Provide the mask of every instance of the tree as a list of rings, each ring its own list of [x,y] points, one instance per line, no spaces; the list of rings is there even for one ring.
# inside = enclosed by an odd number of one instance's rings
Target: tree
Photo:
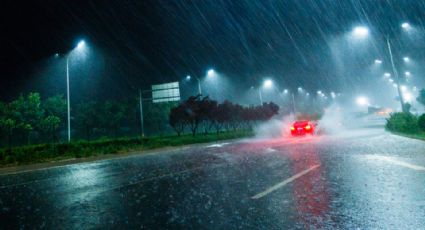
[[[200,95],[196,96],[192,96],[187,99],[184,103],[183,106],[185,107],[186,117],[186,121],[188,124],[193,136],[195,136],[201,119]]]
[[[214,119],[216,110],[217,110],[217,101],[213,100],[212,100],[207,96],[206,95],[199,103],[200,108],[199,112],[200,120],[203,124],[205,134],[209,133],[208,132],[213,126],[216,121],[216,119]]]
[[[101,108],[101,113],[99,114],[100,116],[102,127],[103,127],[109,130],[112,130],[115,137],[119,136],[118,135],[118,131],[122,124],[128,114],[128,106],[124,103],[116,101],[106,101]]]
[[[78,128],[85,132],[86,138],[89,143],[92,134],[95,127],[99,127],[99,120],[98,109],[97,111],[98,104],[95,102],[91,101],[91,102],[82,103],[77,106],[76,116],[75,121],[76,119],[76,124]]]
[[[159,103],[151,103],[147,104],[144,108],[144,112],[145,124],[149,125],[149,130],[153,130],[161,135],[163,135],[164,132],[166,128],[169,123],[170,113],[171,109],[177,105],[177,103],[175,102],[161,102]]]
[[[18,125],[18,120],[17,122],[18,116],[16,115],[18,115],[15,109],[14,104],[10,103],[6,104],[1,102],[0,107],[0,131],[2,131],[7,137],[8,152],[10,153],[12,149],[13,138],[14,134],[14,130],[17,129]]]
[[[190,97],[180,105],[172,109],[169,116],[169,123],[178,134],[179,136],[186,125],[189,126],[193,136],[195,136],[200,123],[204,128],[206,134],[211,128],[215,128],[217,135],[223,127],[228,131],[231,127],[234,131],[243,127],[250,127],[251,122],[260,120],[264,121],[270,119],[279,112],[279,106],[271,102],[255,107],[244,107],[238,104],[235,104],[227,100],[220,104],[208,97],[200,98],[200,95]]]
[[[23,138],[28,145],[29,141],[29,135],[30,131],[34,130],[39,125],[42,118],[44,112],[41,107],[41,101],[40,97],[38,93],[30,93],[26,100],[23,95],[20,96],[15,100],[11,102],[7,105],[7,115],[8,119],[13,120],[15,132],[13,133],[21,133]]]
[[[425,114],[421,114],[423,115],[419,116],[418,121],[418,125],[420,130],[424,132],[425,132]]]
[[[48,133],[51,135],[53,143],[57,141],[57,137],[56,133],[59,127],[61,121],[59,117],[53,115],[49,115],[43,119],[40,124],[41,129],[42,127],[43,132]]]
[[[185,107],[181,105],[178,105],[178,106],[171,109],[169,117],[169,123],[171,127],[175,130],[178,136],[180,136],[182,132],[183,132],[186,125],[186,121],[187,119],[185,109]]]
[[[417,101],[421,103],[421,104],[425,106],[425,89],[421,89],[417,98],[416,99]]]
[[[406,133],[416,133],[418,130],[418,118],[414,115],[410,113],[400,112],[396,113],[394,113],[390,114],[390,116],[387,120],[385,128],[391,131]]]
[[[67,108],[67,103],[63,96],[64,95],[57,95],[47,98],[42,104],[42,106],[47,116],[56,116],[62,120],[65,120]]]
[[[408,113],[410,113],[411,105],[411,104],[407,102],[403,104],[403,112]]]

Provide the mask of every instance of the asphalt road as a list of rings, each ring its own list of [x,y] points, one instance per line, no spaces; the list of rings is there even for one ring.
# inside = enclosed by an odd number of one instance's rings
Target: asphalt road
[[[259,140],[255,139],[191,147],[173,151],[57,167],[53,168],[0,176],[0,228],[7,229],[19,228],[78,229],[94,228],[103,229],[165,229],[351,229],[425,229],[425,142],[388,134],[381,128],[360,128],[337,134],[303,138],[280,138]]]

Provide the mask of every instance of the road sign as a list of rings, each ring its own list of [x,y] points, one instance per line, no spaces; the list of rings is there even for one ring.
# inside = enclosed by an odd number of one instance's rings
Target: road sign
[[[167,102],[180,101],[180,97],[179,82],[173,82],[169,83],[161,84],[157,85],[153,85],[151,86],[152,96],[152,102],[154,103]]]

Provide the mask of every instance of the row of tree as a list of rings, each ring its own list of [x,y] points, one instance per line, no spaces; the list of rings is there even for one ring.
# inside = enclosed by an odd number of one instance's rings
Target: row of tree
[[[152,135],[161,135],[165,133],[176,131],[179,135],[186,131],[191,132],[194,136],[201,129],[205,132],[246,128],[250,128],[255,122],[269,119],[274,115],[278,113],[279,107],[272,103],[266,103],[260,106],[252,107],[246,107],[226,101],[219,103],[207,97],[196,96],[188,99],[180,104],[173,102],[155,103],[145,102],[143,106],[144,113],[145,133]],[[66,141],[67,136],[67,104],[62,94],[42,99],[39,93],[30,93],[26,96],[22,95],[10,102],[0,102],[0,147],[4,146],[21,145],[38,143]],[[71,107],[71,129],[73,140],[82,139],[89,141],[95,138],[104,137],[132,136],[140,134],[140,112],[137,98],[127,100],[115,101],[108,100],[100,102],[92,101],[82,102]]]
[[[0,146],[6,144],[10,149],[13,143],[20,145],[24,144],[50,142],[57,142],[62,132],[62,137],[66,137],[67,121],[67,105],[66,101],[62,95],[58,95],[47,98],[43,100],[38,93],[30,93],[26,96],[21,95],[16,99],[8,103],[0,102]],[[108,101],[100,102],[90,101],[81,103],[72,108],[72,112],[71,121],[73,134],[78,137],[83,137],[90,141],[92,135],[95,133],[107,136],[117,136],[119,131],[123,126],[132,127],[137,127],[137,101]],[[132,122],[132,124],[127,123]]]
[[[42,102],[40,95],[37,93],[30,93],[27,97],[21,96],[11,102],[7,103],[0,102],[0,134],[7,137],[7,141],[10,149],[12,142],[12,136],[19,136],[28,143],[30,134],[32,132],[36,132],[40,135],[47,136],[51,136],[54,140],[56,136],[55,132],[59,127],[66,112],[66,102],[62,96],[55,96],[48,98]]]
[[[208,97],[197,96],[192,96],[177,106],[171,109],[169,117],[169,124],[179,136],[188,128],[194,137],[201,126],[206,134],[207,133],[213,130],[218,134],[222,130],[236,130],[242,128],[251,128],[253,124],[259,121],[264,121],[268,120],[279,112],[279,106],[271,102],[258,106],[246,107],[226,101],[220,104],[216,101],[212,100]]]

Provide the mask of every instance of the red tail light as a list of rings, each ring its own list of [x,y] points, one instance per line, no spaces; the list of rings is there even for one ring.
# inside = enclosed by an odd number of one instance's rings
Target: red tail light
[[[312,128],[310,127],[312,126],[309,125],[305,126],[306,131],[307,130],[310,130]]]
[[[289,129],[291,129],[291,131],[295,131],[295,128],[293,126]]]

